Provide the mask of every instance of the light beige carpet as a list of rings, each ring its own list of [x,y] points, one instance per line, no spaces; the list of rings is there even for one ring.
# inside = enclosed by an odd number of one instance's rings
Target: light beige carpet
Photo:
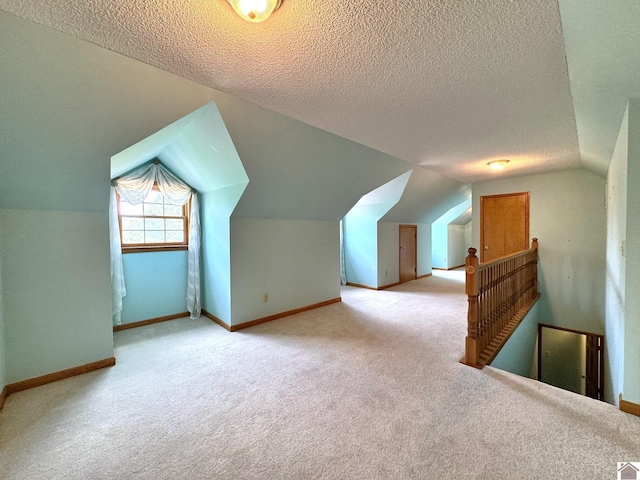
[[[206,479],[529,479],[615,479],[617,461],[640,461],[640,418],[621,413],[615,407],[488,367],[481,371],[457,363],[463,352],[466,304],[459,273],[443,273],[380,292],[345,287],[342,302],[231,334],[206,319],[182,319],[115,334],[117,366],[9,396],[0,418],[0,478],[15,479]]]

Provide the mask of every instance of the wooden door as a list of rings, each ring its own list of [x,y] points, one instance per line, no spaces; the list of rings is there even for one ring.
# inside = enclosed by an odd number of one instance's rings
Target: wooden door
[[[400,282],[401,283],[416,279],[417,271],[417,226],[413,225],[400,225],[399,235],[400,261],[400,270],[399,274]]]
[[[480,254],[480,261],[485,262],[529,248],[529,192],[487,196],[482,196],[480,200],[480,239],[481,243]]]

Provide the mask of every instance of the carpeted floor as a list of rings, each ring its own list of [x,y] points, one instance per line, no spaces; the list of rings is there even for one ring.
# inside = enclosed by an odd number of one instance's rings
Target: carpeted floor
[[[619,412],[615,407],[489,367],[481,371],[459,364],[464,345],[466,302],[459,272],[443,272],[381,292],[345,287],[342,302],[230,334],[207,319],[183,319],[116,333],[117,366],[9,396],[0,418],[0,479],[443,479],[458,478],[507,479],[616,479],[616,461],[640,461],[640,418]]]

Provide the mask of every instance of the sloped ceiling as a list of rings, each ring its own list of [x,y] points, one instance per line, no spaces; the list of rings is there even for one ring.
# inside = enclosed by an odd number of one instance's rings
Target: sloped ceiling
[[[422,168],[415,168],[410,178],[399,202],[384,215],[381,221],[404,223],[422,223],[427,224],[432,223],[451,208],[460,203],[471,198],[471,188],[454,180],[437,174]],[[425,208],[426,204],[430,208]]]
[[[626,56],[638,57],[637,48],[619,44],[637,39],[627,27],[638,28],[637,0],[604,1],[560,0],[560,8],[557,0],[464,0],[443,2],[355,0],[284,0],[281,8],[263,24],[249,24],[235,15],[225,0],[91,0],[0,0],[0,8],[200,83],[231,94],[406,161],[467,183],[493,178],[485,164],[494,158],[512,159],[505,176],[530,174],[585,166],[602,175],[609,158],[612,131],[619,126],[618,107],[606,110],[606,118],[599,118],[600,107],[591,103],[590,94],[622,75],[633,88],[619,92],[623,95],[637,91],[636,69],[624,67]],[[600,21],[598,38],[612,51],[589,40],[592,33],[587,17]],[[589,60],[592,49],[600,52],[596,58],[625,56],[609,63],[595,64]],[[570,62],[567,69],[563,29],[571,35]],[[593,78],[593,68],[612,67],[611,76]],[[626,34],[617,41],[620,21]]]
[[[640,98],[640,0],[590,0],[586,2],[579,0],[561,0],[560,4],[569,73],[582,161],[586,167],[602,176],[606,174],[629,98]]]
[[[173,173],[200,193],[205,193],[232,185],[248,183],[248,178],[215,103],[211,102],[123,151],[111,157],[111,179],[116,178],[134,169],[151,159],[156,157]]]
[[[119,175],[156,156],[179,176],[203,192],[249,178],[249,183],[233,213],[235,217],[338,221],[364,195],[410,170],[416,170],[410,188],[423,193],[422,200],[413,203],[420,212],[429,211],[466,186],[450,178],[418,168],[407,162],[227,94],[179,77],[50,28],[0,11],[0,64],[7,67],[0,70],[0,207],[39,210],[106,211],[108,204],[108,177]],[[223,157],[242,160],[222,165]],[[437,190],[439,194],[432,204],[432,193]]]

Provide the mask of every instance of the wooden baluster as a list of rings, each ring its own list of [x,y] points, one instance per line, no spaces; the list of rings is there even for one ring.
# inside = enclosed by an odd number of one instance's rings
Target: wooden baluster
[[[478,257],[476,256],[477,250],[474,248],[469,248],[465,263],[466,271],[466,293],[468,297],[468,334],[466,338],[465,353],[465,363],[474,366],[478,364],[479,357],[478,346],[478,278]]]
[[[533,302],[537,296],[537,274],[538,240],[534,238],[531,249],[507,257],[495,263],[480,264],[474,247],[468,250],[469,254],[466,260],[466,291],[468,298],[468,331],[465,348],[465,363],[475,366],[479,366],[481,355],[494,340],[499,337],[519,311]]]
[[[516,270],[513,281],[514,283],[514,293],[512,298],[513,308],[514,313],[518,311],[520,306],[520,301],[522,293],[521,278],[522,280],[522,273],[523,255],[514,260],[514,267]]]
[[[497,337],[499,333],[499,329],[503,321],[505,315],[505,311],[508,307],[508,285],[505,283],[508,279],[506,275],[508,268],[508,263],[503,261],[500,265],[499,290],[500,291],[499,300],[499,306],[498,315],[496,319],[496,327],[494,330],[493,338]]]
[[[495,298],[492,319],[492,326],[491,331],[490,340],[491,342],[496,335],[496,326],[500,320],[501,314],[502,297],[503,293],[502,284],[503,266],[503,262],[495,266],[495,288],[494,286]]]
[[[510,273],[512,266],[511,260],[507,260],[507,261],[503,263],[503,272],[504,276],[503,285],[503,312],[501,318],[500,327],[504,324],[511,311],[511,290],[512,286]],[[500,333],[498,332],[500,331],[496,332],[496,336]]]
[[[484,347],[483,340],[485,338],[486,320],[486,312],[488,299],[486,291],[483,287],[486,283],[486,271],[482,270],[478,268],[476,273],[478,294],[478,303],[477,316],[478,320],[477,331],[477,341],[476,348],[477,352],[481,352]]]
[[[511,297],[510,299],[511,291],[511,277],[509,273],[511,266],[511,260],[507,260],[506,262],[503,262],[503,275],[504,275],[502,283],[503,301],[503,305],[501,319],[501,327],[510,313],[511,309]],[[500,333],[496,332],[496,336]]]
[[[533,279],[533,284],[534,284],[531,295],[531,301],[538,295],[537,269],[538,257],[538,238],[533,238],[532,242],[532,246],[535,250],[534,255],[532,268],[533,272],[532,271]]]

